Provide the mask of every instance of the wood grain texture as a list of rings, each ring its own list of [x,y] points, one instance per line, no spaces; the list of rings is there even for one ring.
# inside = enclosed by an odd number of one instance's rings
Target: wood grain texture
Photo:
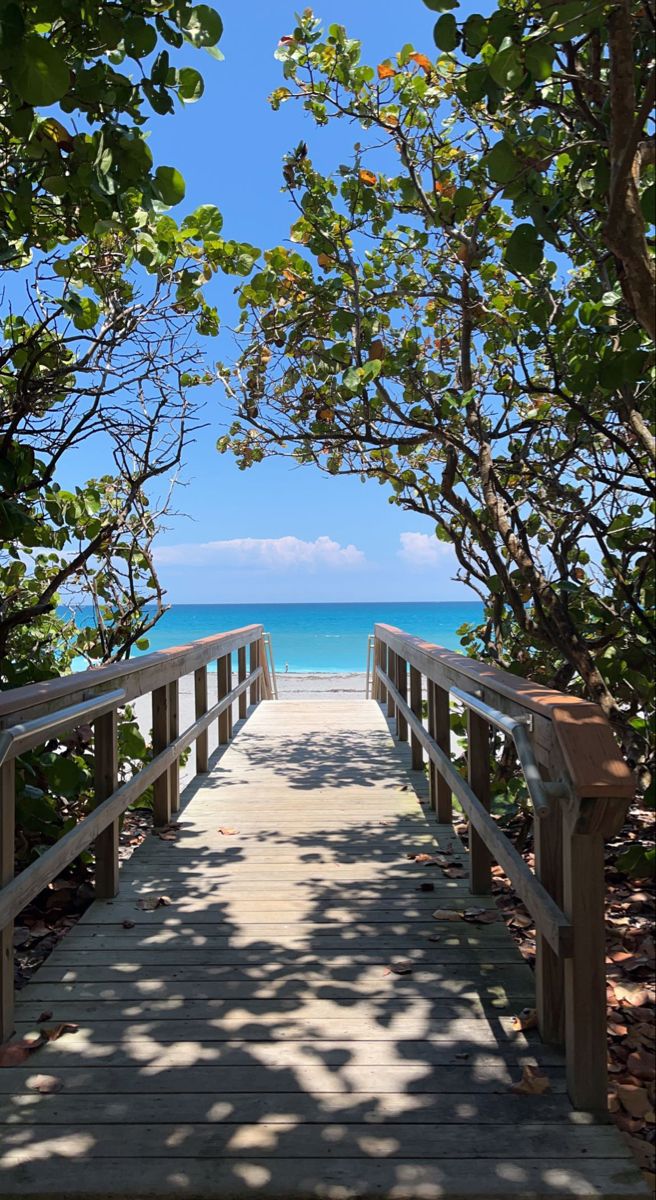
[[[396,744],[377,702],[261,702],[207,775],[194,781],[184,797],[175,841],[150,837],[126,865],[117,899],[94,904],[21,993],[16,1015],[18,1036],[34,1028],[43,1009],[79,1028],[42,1047],[28,1063],[0,1071],[0,1195],[75,1200],[193,1197],[197,1200],[369,1200],[457,1200],[592,1196],[640,1199],[646,1194],[616,1131],[571,1111],[563,1053],[513,1028],[512,1014],[532,1001],[533,979],[501,921],[479,926],[462,916],[473,903],[464,883],[413,855],[441,849],[463,864],[467,858],[450,825],[437,823],[424,802],[424,775],[406,770],[412,749]],[[519,1097],[509,1090],[527,1064],[547,1072],[552,1088],[547,1096]],[[50,1096],[34,1091],[36,1075],[54,1075],[62,1088]],[[161,897],[169,901],[151,910],[139,905]],[[475,906],[494,908],[489,896]],[[454,921],[432,914],[453,911]]]

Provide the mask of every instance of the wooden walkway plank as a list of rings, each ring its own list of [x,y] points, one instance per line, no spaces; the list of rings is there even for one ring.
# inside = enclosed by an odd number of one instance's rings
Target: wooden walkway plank
[[[246,1200],[450,1200],[576,1198],[639,1200],[647,1193],[617,1131],[571,1109],[562,1054],[512,1026],[512,1015],[534,1001],[534,979],[501,921],[481,925],[462,918],[467,909],[493,910],[491,897],[471,897],[466,878],[447,878],[439,865],[414,861],[416,853],[446,854],[466,871],[467,857],[451,826],[437,824],[406,768],[411,748],[395,746],[380,706],[372,701],[262,702],[220,757],[186,792],[175,841],[151,836],[121,871],[118,897],[93,904],[19,996],[17,1035],[36,1030],[45,1010],[49,1025],[71,1022],[78,1027],[39,1049],[25,1063],[0,1070],[0,1197],[42,1200]],[[525,1066],[538,1066],[551,1080],[548,1094],[524,1097],[510,1091]],[[162,895],[168,902],[149,912],[139,905]],[[451,910],[455,919],[434,918],[435,910]]]

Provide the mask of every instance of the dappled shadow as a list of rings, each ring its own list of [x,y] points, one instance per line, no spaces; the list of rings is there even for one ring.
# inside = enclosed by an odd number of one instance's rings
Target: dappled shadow
[[[511,1025],[511,1015],[532,1001],[532,979],[503,926],[433,920],[434,909],[462,910],[473,903],[463,878],[448,879],[437,866],[407,857],[439,845],[456,868],[466,857],[452,831],[435,825],[413,788],[377,706],[367,704],[340,730],[334,705],[325,717],[315,701],[293,728],[283,705],[262,705],[237,739],[187,791],[175,841],[150,837],[125,868],[117,900],[94,905],[26,988],[19,1006],[20,1034],[29,1030],[46,1009],[50,1025],[71,1020],[80,1028],[48,1044],[23,1066],[0,1071],[3,1147],[0,1163],[0,1195],[97,1196],[286,1197],[429,1199],[450,1196],[568,1196],[592,1194],[637,1195],[634,1175],[613,1133],[570,1113],[561,1056]],[[524,1065],[539,1063],[550,1077],[550,1094],[526,1097],[509,1091]],[[36,1074],[59,1080],[62,1089],[45,1096],[34,1090]],[[139,900],[167,899],[153,911],[139,909]]]

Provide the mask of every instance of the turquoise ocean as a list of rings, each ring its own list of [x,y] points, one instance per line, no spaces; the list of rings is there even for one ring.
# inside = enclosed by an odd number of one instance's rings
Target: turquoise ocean
[[[377,621],[389,624],[450,649],[461,650],[457,629],[465,623],[478,623],[482,617],[482,605],[477,602],[383,603],[218,604],[173,605],[148,635],[151,652],[182,644],[223,631],[259,622],[270,635],[277,670],[293,672],[342,673],[364,671],[366,667],[367,639]],[[81,610],[78,619],[85,622],[92,620],[90,610]]]

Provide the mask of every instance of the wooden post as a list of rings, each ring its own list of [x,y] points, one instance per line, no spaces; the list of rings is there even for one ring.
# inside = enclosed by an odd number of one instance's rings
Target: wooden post
[[[408,665],[405,659],[397,655],[396,658],[396,686],[402,698],[407,702],[408,690]],[[397,735],[400,741],[408,741],[408,724],[406,718],[399,709],[397,713]]]
[[[168,684],[168,706],[169,744],[177,739],[179,732],[179,679],[175,679]],[[172,814],[179,811],[180,799],[179,759],[176,758],[170,766],[169,771],[170,805]]]
[[[218,661],[218,700],[221,701],[230,692],[229,671],[229,656],[223,656]],[[230,739],[230,720],[227,708],[218,716],[218,737],[219,745],[224,745],[228,743]]]
[[[384,642],[378,640],[379,654],[379,665],[384,672],[388,672],[388,648]],[[387,704],[387,690],[382,680],[380,680],[378,698],[379,702],[384,706]]]
[[[570,1098],[575,1108],[605,1113],[607,1107],[607,1053],[604,899],[604,847],[602,834],[574,834],[565,829],[563,840],[564,908],[573,928],[573,956],[564,960],[567,1085]]]
[[[206,713],[208,708],[208,689],[207,666],[205,665],[196,670],[194,674],[195,715],[197,719]],[[196,774],[207,773],[208,769],[209,748],[208,731],[206,730],[196,739]]]
[[[489,811],[491,806],[490,795],[490,726],[485,720],[472,711],[468,709],[468,779],[470,786],[481,803]],[[492,875],[491,877],[492,856],[482,838],[470,823],[469,839],[470,891],[476,895],[491,893]]]
[[[169,738],[169,704],[168,685],[163,685],[152,692],[153,740],[153,752],[155,756],[167,747]],[[171,817],[170,773],[167,767],[153,784],[153,817],[155,826],[169,824]]]
[[[118,787],[118,710],[113,710],[96,719],[94,726],[94,755],[95,801],[96,806],[111,796]],[[98,899],[111,899],[117,895],[119,888],[119,819],[117,818],[95,839],[95,894]]]
[[[387,649],[387,673],[392,683],[396,686],[397,681],[396,664],[396,654],[389,646]],[[392,693],[388,691],[387,698],[387,713],[388,717],[394,719],[396,715],[396,706],[393,699]]]
[[[15,842],[15,763],[12,758],[0,767],[0,886],[10,883],[14,876]],[[13,942],[14,924],[12,920],[0,930],[0,1043],[6,1041],[14,1031],[14,955]]]
[[[260,664],[259,661],[259,641],[252,641],[249,646],[249,659],[250,673],[256,670]],[[250,705],[258,704],[260,697],[260,681],[258,678],[251,686],[249,690],[250,694]]]
[[[428,732],[445,754],[450,757],[450,715],[449,692],[428,678],[427,683],[428,713]],[[452,796],[450,788],[435,764],[431,760],[429,769],[431,806],[437,815],[438,823],[452,824]]]
[[[233,681],[232,652],[225,656],[227,660],[227,683],[228,693],[232,692]],[[234,716],[232,702],[227,709],[228,723],[228,740],[232,739],[233,733],[233,720]]]
[[[246,647],[243,646],[238,649],[238,682],[241,683],[247,678],[246,655]],[[240,694],[238,701],[238,709],[239,719],[245,719],[247,715],[248,702],[247,689]]]
[[[559,1046],[564,1040],[564,963],[537,928],[535,973],[536,981],[536,1002],[539,1029],[543,1042]],[[544,817],[535,816],[533,824],[536,875],[559,907],[563,909],[563,854],[562,813],[559,801],[554,800],[549,814]]]
[[[420,723],[422,719],[422,677],[420,671],[411,665],[410,670],[410,707]],[[412,770],[423,770],[423,756],[422,747],[415,733],[411,731]]]

